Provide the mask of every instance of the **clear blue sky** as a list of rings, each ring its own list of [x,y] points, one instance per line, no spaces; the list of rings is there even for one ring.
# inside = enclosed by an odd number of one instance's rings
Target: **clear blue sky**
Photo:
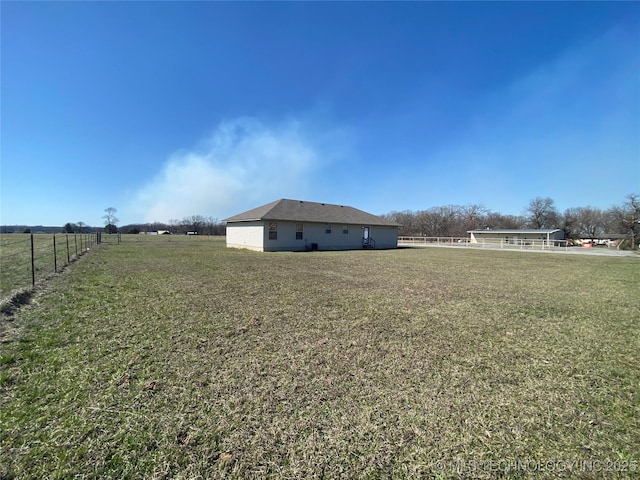
[[[101,226],[105,207],[117,207],[120,223],[167,221],[195,214],[222,218],[280,198],[347,204],[377,214],[451,204],[477,204],[505,214],[520,214],[534,196],[552,197],[559,209],[588,205],[604,208],[623,203],[628,193],[640,193],[640,2],[521,3],[343,2],[2,2],[1,9],[1,223],[59,225],[78,221]]]

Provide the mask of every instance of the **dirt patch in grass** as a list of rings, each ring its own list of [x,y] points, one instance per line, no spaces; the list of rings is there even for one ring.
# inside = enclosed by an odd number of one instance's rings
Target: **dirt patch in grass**
[[[19,309],[31,303],[33,298],[37,291],[37,287],[29,287],[18,290],[10,296],[0,301],[0,343],[8,343],[18,340],[22,335],[22,326],[20,322],[17,322],[15,317]]]
[[[19,290],[8,298],[0,302],[0,314],[3,317],[8,317],[13,315],[20,307],[29,303],[34,294],[34,288],[30,287]]]
[[[640,428],[638,259],[542,255],[441,249],[267,254],[227,249],[219,241],[170,238],[124,243],[86,258],[67,275],[54,278],[36,305],[18,314],[28,327],[19,341],[1,345],[0,475],[22,478],[83,476],[93,478],[261,478],[265,477],[394,478],[593,478],[601,476],[594,466],[609,466],[607,477],[631,478],[639,470]]]

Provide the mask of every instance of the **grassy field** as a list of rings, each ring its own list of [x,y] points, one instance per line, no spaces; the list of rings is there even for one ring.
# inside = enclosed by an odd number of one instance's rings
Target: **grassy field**
[[[0,478],[630,478],[640,476],[640,259],[450,249],[293,253],[260,253],[226,249],[222,241],[182,237],[158,238],[103,246],[67,268],[14,317],[0,347]]]
[[[31,254],[31,234],[0,234],[0,300],[3,300],[25,287],[31,287],[34,275],[36,282],[42,281],[60,269],[75,259],[95,243],[95,235],[85,234],[34,234],[33,255],[34,259],[33,266],[36,271],[32,272]],[[56,243],[54,251],[54,236]]]

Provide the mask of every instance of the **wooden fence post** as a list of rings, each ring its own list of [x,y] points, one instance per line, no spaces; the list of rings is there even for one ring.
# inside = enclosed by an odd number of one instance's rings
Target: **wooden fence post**
[[[67,264],[71,263],[70,262],[69,242],[68,234],[66,234],[66,241],[67,259]]]

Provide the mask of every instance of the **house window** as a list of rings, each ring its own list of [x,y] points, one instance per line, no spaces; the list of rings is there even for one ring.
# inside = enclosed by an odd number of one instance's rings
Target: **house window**
[[[269,225],[269,240],[277,240],[277,223],[275,222],[270,222]]]
[[[332,230],[332,228],[330,224],[326,224],[325,229],[325,233],[327,234],[331,234]]]
[[[302,240],[303,238],[303,224],[301,223],[296,223],[296,240]]]
[[[343,232],[343,234],[347,234],[349,233],[349,229],[347,225],[343,226],[342,234]]]

